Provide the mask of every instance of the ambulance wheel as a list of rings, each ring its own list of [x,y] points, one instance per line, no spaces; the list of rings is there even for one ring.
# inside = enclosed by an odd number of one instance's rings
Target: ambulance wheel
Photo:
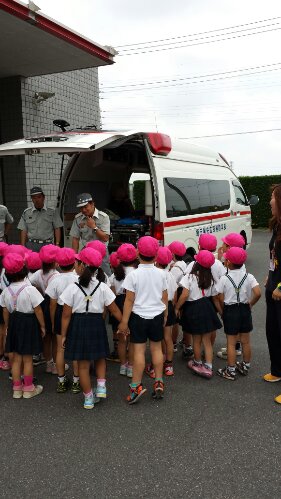
[[[244,238],[245,242],[245,244],[243,248],[246,250],[247,248],[247,237],[245,232],[243,231],[241,231],[240,235]]]

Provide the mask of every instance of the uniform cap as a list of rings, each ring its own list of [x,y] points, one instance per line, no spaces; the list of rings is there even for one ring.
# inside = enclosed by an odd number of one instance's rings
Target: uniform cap
[[[173,241],[168,247],[172,253],[176,255],[181,256],[181,257],[185,255],[186,251],[186,247],[185,246],[182,242],[178,241]]]
[[[3,266],[7,272],[7,273],[14,274],[22,270],[25,264],[24,257],[17,253],[8,253],[3,259]]]
[[[12,253],[21,255],[24,259],[26,255],[26,249],[25,247],[21,245],[11,244],[12,245],[8,245],[5,250],[5,254]]]
[[[92,196],[91,194],[87,193],[82,193],[77,196],[77,207],[82,207],[87,205],[89,203],[87,202],[93,201]]]
[[[152,258],[156,256],[159,248],[159,244],[157,240],[154,238],[150,236],[142,236],[138,241],[137,246],[140,254],[147,257],[151,257]]]
[[[83,249],[79,252],[78,259],[87,265],[94,267],[99,267],[102,263],[102,257],[100,252],[90,247],[87,247]]]
[[[200,250],[197,255],[194,256],[194,258],[201,266],[205,268],[209,268],[213,265],[215,261],[215,257],[214,256],[210,251],[206,250]]]
[[[96,250],[97,251],[99,251],[103,259],[105,257],[107,249],[105,244],[98,240],[93,240],[95,241],[91,241],[86,244],[86,247],[89,247]]]
[[[56,259],[57,263],[61,266],[66,266],[71,265],[75,263],[76,255],[75,251],[71,248],[59,248]]]
[[[27,267],[30,270],[39,270],[42,266],[42,262],[40,257],[38,253],[36,252],[30,252],[26,257],[25,259]]]
[[[38,186],[35,186],[31,188],[30,191],[30,195],[33,196],[39,194],[43,194],[43,192],[42,188]]]
[[[120,261],[117,256],[117,252],[114,252],[110,254],[109,259],[110,265],[113,267],[117,267],[120,263]]]
[[[200,249],[204,249],[210,251],[215,251],[217,246],[217,239],[214,235],[210,234],[201,234],[199,238],[199,243]]]
[[[247,253],[243,248],[237,247],[231,247],[233,248],[229,248],[224,255],[223,255],[225,259],[230,261],[232,263],[237,265],[241,265],[246,261],[247,257]]]
[[[6,249],[8,248],[8,244],[4,242],[0,242],[0,256],[4,256],[2,255],[6,254]]]
[[[168,265],[172,260],[172,254],[169,248],[167,247],[159,247],[159,248],[156,261],[158,263],[161,265]]]
[[[137,256],[137,251],[135,247],[131,244],[127,243],[123,243],[117,250],[117,257],[118,257],[120,261],[129,262],[136,260]]]
[[[52,263],[57,261],[58,251],[59,253],[59,248],[56,246],[52,244],[42,246],[39,252],[39,255],[43,263]]]
[[[243,248],[244,244],[245,246],[245,241],[241,234],[237,233],[230,233],[223,237],[222,240],[225,244],[231,247],[236,247]]]

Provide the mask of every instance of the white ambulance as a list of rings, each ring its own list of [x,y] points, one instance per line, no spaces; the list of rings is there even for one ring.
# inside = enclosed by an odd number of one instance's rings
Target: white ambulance
[[[239,181],[222,155],[206,148],[190,144],[181,140],[174,140],[162,133],[149,133],[130,131],[65,130],[63,122],[57,121],[62,131],[23,139],[0,145],[0,156],[27,154],[59,153],[64,156],[65,162],[58,194],[58,207],[64,222],[64,246],[72,245],[69,233],[73,219],[77,213],[76,196],[82,192],[90,192],[98,209],[107,212],[111,220],[111,232],[110,251],[114,250],[120,243],[129,242],[135,244],[141,235],[150,234],[166,245],[175,240],[183,241],[187,249],[187,258],[192,257],[198,249],[198,236],[203,233],[210,233],[216,235],[219,242],[223,236],[230,232],[242,233],[248,247],[252,237],[250,205],[258,203],[258,198],[252,195],[249,201]],[[138,174],[147,174],[142,204],[137,211],[133,211],[128,198],[130,182]]]

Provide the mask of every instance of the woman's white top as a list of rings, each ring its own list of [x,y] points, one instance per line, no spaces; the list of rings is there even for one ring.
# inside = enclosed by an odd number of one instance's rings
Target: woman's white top
[[[211,285],[209,288],[202,290],[198,285],[198,280],[195,274],[186,274],[181,280],[179,285],[189,290],[189,294],[187,300],[188,301],[195,301],[200,299],[205,296],[206,297],[214,296],[217,295],[217,291],[215,287],[215,285]]]
[[[60,274],[59,273],[56,269],[51,269],[48,273],[44,274],[42,269],[39,269],[29,278],[32,285],[35,286],[45,295],[46,288],[47,288],[52,279],[53,279]]]
[[[19,282],[13,283],[4,289],[0,297],[0,305],[7,308],[10,313],[16,311],[26,313],[34,313],[34,308],[41,304],[44,299],[40,292],[33,286],[25,280]],[[14,309],[14,303],[16,304]],[[20,291],[21,287],[23,289]]]
[[[116,292],[116,296],[119,295],[123,294],[125,291],[123,284],[125,279],[121,281],[118,281],[113,273],[109,278],[109,284],[111,288],[114,287]],[[125,277],[135,270],[135,267],[124,267],[125,275]]]
[[[68,286],[59,297],[62,304],[65,304],[72,307],[72,313],[85,313],[86,311],[87,299],[79,287],[74,283],[68,285]],[[89,304],[88,313],[103,313],[105,306],[108,306],[115,301],[115,295],[112,291],[106,284],[101,282],[99,286],[96,290],[94,294],[89,300]],[[83,288],[88,297],[91,293],[99,283],[99,282],[96,278],[92,278],[88,287],[89,288]]]
[[[175,279],[177,284],[179,285],[179,283],[182,278],[186,272],[187,266],[185,262],[183,261],[176,261],[170,270],[171,274],[173,275]]]
[[[167,282],[165,273],[154,266],[154,264],[140,264],[137,269],[134,270],[126,276],[123,286],[127,290],[135,293],[135,298],[132,310],[134,313],[145,319],[151,319],[160,314],[166,309],[166,307],[162,300],[163,291],[167,291]]]
[[[224,295],[224,303],[228,305],[237,304],[237,293],[234,286],[226,275],[229,275],[235,284],[237,289],[240,283],[246,274],[246,270],[244,266],[242,268],[233,270],[228,270],[228,274],[222,276],[216,286],[217,293]],[[251,300],[252,294],[252,289],[259,285],[255,278],[252,274],[247,274],[247,277],[243,283],[240,289],[239,293],[239,297],[240,303],[247,303]]]
[[[60,296],[63,292],[68,286],[70,284],[74,282],[78,282],[78,274],[71,271],[70,272],[60,273],[56,278],[51,280],[48,285],[45,292],[50,298],[56,300],[59,305],[63,305],[63,303],[60,298]]]

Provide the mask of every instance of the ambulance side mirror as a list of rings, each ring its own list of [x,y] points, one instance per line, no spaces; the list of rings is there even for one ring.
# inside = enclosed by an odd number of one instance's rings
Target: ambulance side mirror
[[[256,195],[251,195],[248,201],[249,201],[249,205],[252,206],[254,206],[258,204],[259,202],[259,197]]]
[[[145,183],[145,215],[148,216],[152,216],[153,214],[153,208],[152,189],[151,180],[146,180]]]

